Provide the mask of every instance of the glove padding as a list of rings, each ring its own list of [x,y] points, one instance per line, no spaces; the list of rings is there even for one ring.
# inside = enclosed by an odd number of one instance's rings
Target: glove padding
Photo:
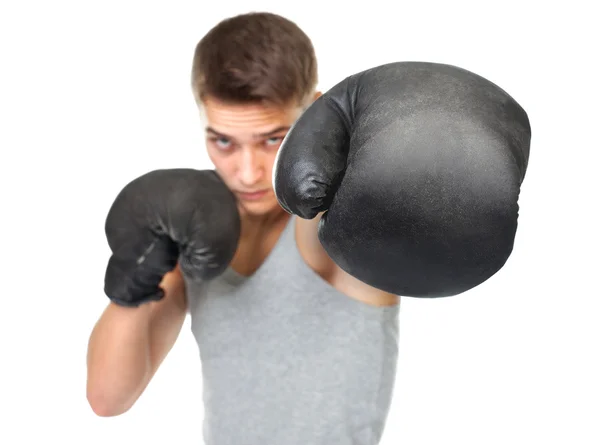
[[[174,269],[178,261],[183,273],[191,279],[209,280],[221,274],[229,264],[235,253],[240,235],[240,220],[234,196],[213,170],[198,171],[191,169],[168,169],[149,172],[137,178],[124,187],[110,208],[105,225],[106,236],[112,252],[105,275],[105,293],[115,303],[126,306],[136,306],[151,301],[159,300],[164,296],[159,284],[166,273]]]
[[[369,285],[397,295],[416,297],[443,297],[462,293],[484,282],[501,269],[511,254],[516,233],[520,187],[528,165],[531,131],[527,114],[517,102],[498,86],[471,72],[449,65],[419,62],[399,62],[376,67],[348,77],[316,100],[295,123],[282,143],[275,162],[273,180],[276,195],[282,207],[290,213],[309,219],[326,210],[319,225],[319,240],[332,259],[345,271]]]

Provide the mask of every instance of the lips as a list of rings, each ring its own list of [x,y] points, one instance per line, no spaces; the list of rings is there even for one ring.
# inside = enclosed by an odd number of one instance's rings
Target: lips
[[[239,192],[237,193],[239,197],[243,200],[252,201],[260,199],[267,195],[268,191],[269,190],[258,190],[260,191],[248,192]]]

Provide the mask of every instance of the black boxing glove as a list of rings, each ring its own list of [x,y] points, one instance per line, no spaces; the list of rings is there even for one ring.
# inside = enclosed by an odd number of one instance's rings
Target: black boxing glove
[[[273,180],[276,196],[284,209],[303,218],[312,219],[320,212],[326,211],[319,224],[319,238],[326,251],[341,268],[367,284],[397,295],[417,297],[443,297],[462,293],[484,282],[501,269],[511,255],[517,228],[518,198],[529,160],[531,130],[527,114],[515,100],[495,84],[469,71],[449,65],[406,61],[379,66],[348,77],[315,101],[294,124],[281,145],[274,165]]]
[[[168,169],[153,171],[137,178],[124,187],[112,205],[107,216],[105,227],[108,243],[112,251],[105,274],[105,292],[112,301],[123,306],[137,306],[144,303],[161,299],[164,295],[159,285],[165,274],[174,269],[178,261],[183,273],[193,279],[209,280],[221,274],[229,264],[235,253],[240,234],[240,220],[234,196],[213,170],[200,171],[191,169]]]

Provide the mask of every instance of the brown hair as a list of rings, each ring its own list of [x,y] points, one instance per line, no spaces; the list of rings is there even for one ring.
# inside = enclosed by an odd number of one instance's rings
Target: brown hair
[[[314,90],[318,81],[316,56],[311,40],[294,22],[273,13],[251,12],[224,19],[208,32],[197,44],[194,52],[191,83],[195,99],[199,102],[208,95],[222,101],[236,103],[263,102],[279,105],[302,104]]]

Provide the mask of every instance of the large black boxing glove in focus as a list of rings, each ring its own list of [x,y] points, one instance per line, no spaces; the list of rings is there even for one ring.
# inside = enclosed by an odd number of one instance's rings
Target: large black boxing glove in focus
[[[167,169],[153,171],[135,179],[124,187],[110,208],[105,225],[107,239],[112,252],[105,275],[105,292],[112,301],[123,306],[135,306],[163,298],[163,291],[158,287],[165,274],[174,269],[178,260],[183,274],[193,279],[209,280],[221,274],[229,264],[236,250],[240,234],[240,220],[234,196],[213,170],[200,171],[191,169]]]
[[[276,195],[284,210],[310,220],[320,212],[326,211],[319,225],[319,237],[328,254],[341,268],[367,284],[398,295],[417,297],[442,297],[460,294],[484,282],[501,269],[511,254],[516,234],[520,188],[528,165],[531,131],[527,114],[515,100],[495,84],[469,71],[449,65],[420,62],[399,62],[376,67],[348,77],[316,100],[296,122],[284,140],[276,158],[273,177]]]

